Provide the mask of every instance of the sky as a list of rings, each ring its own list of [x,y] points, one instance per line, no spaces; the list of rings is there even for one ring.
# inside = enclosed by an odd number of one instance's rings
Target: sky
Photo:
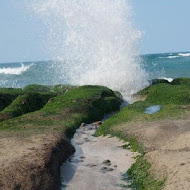
[[[140,45],[140,53],[143,54],[173,52],[183,52],[190,51],[190,10],[190,0],[185,0],[130,0],[133,7],[134,15],[133,19],[136,28],[142,31],[142,39]],[[22,0],[0,0],[0,63],[13,62],[35,61],[51,59],[47,53],[43,48],[43,43],[45,39],[46,28],[40,20],[31,16],[22,5]],[[15,3],[19,1],[19,4]]]

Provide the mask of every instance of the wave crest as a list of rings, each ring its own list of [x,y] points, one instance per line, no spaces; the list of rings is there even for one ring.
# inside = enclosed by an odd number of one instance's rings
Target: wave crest
[[[190,55],[190,53],[180,53],[177,55],[184,57],[189,57]]]
[[[33,63],[29,65],[24,65],[22,62],[20,67],[6,67],[0,68],[0,74],[6,74],[15,75],[19,75],[26,71],[32,66],[35,65]]]

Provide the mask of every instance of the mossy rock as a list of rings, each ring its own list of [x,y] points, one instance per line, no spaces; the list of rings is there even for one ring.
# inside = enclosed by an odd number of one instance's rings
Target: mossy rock
[[[182,85],[178,85],[162,84],[158,84],[150,87],[148,91],[148,95],[146,101],[151,103],[154,104],[162,104],[160,105],[167,104],[172,104],[183,105],[190,104],[190,89],[188,86]]]
[[[114,91],[114,93],[116,96],[117,97],[121,99],[123,99],[123,98],[122,94],[118,91]]]
[[[190,85],[190,78],[178,78],[174,79],[171,83],[173,85]]]
[[[22,90],[26,93],[31,93],[29,92],[40,93],[45,93],[50,92],[53,87],[52,86],[48,86],[35,84],[32,84],[27,86]]]
[[[18,95],[23,94],[23,90],[20,88],[0,88],[0,93],[7,94]]]
[[[51,90],[53,92],[59,94],[67,92],[69,90],[76,88],[75,86],[69,85],[65,85],[59,84],[54,86],[53,86]]]
[[[65,92],[74,88],[76,88],[75,86],[69,85],[61,85],[61,84],[53,86],[41,85],[36,84],[32,84],[27,86],[22,90],[26,93],[34,92],[35,93],[44,93],[42,94],[49,93],[54,93],[55,95],[65,93]]]
[[[0,88],[0,111],[1,111],[11,104],[11,102],[15,99],[20,95],[24,93],[23,92],[22,89],[6,88]]]
[[[0,130],[11,132],[11,134],[18,133],[16,134],[23,133],[29,134],[38,133],[46,133],[49,131],[63,132],[67,137],[71,137],[82,122],[88,123],[96,121],[102,119],[104,115],[119,110],[120,105],[121,103],[120,98],[116,97],[113,91],[105,87],[101,86],[82,86],[70,90],[64,93],[50,99],[46,105],[41,109],[37,111],[27,114],[22,115],[22,116],[7,120],[0,123]],[[11,112],[14,116],[22,114],[26,112],[34,110],[34,108],[30,109],[30,104],[22,105],[21,96],[11,106],[5,110],[2,114]],[[19,104],[20,106],[19,113],[12,111],[17,110]],[[39,107],[35,107],[35,109]]]
[[[27,93],[23,95],[20,95],[7,107],[0,113],[0,121],[5,120],[23,115],[24,114],[38,110],[42,108],[48,101],[52,96],[51,94],[47,94],[43,95],[38,93]]]
[[[153,79],[150,81],[151,85],[153,85],[163,83],[169,84],[170,82],[168,80],[162,79]]]

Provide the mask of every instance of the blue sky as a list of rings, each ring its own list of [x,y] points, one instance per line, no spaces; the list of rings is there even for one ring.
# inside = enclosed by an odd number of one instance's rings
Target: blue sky
[[[131,0],[134,10],[134,19],[136,27],[142,31],[143,33],[142,43],[140,45],[141,53],[154,53],[186,51],[190,51],[190,10],[190,1],[186,0]],[[45,37],[44,32],[46,32],[46,27],[36,18],[31,18],[22,5],[21,0],[20,4],[16,5],[17,0],[1,0],[0,3],[0,63],[22,61],[48,60],[49,58],[45,51],[43,51],[43,41]]]

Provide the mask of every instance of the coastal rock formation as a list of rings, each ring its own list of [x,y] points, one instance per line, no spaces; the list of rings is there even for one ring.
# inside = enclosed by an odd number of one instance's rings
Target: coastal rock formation
[[[179,189],[190,190],[190,161],[190,101],[190,79],[186,78],[178,78],[180,79],[175,79],[170,83],[158,79],[154,84],[140,91],[138,94],[146,97],[145,101],[139,101],[125,107],[116,115],[105,121],[98,129],[96,135],[102,135],[110,134],[116,136],[130,142],[124,146],[138,152],[142,155],[136,158],[136,162],[127,173],[132,177],[134,183],[137,187],[137,189],[160,189],[169,190],[173,189],[177,190]],[[158,105],[161,107],[160,111],[153,114],[146,114],[145,109],[154,105]]]
[[[0,122],[0,189],[7,190],[15,189],[24,190],[31,190],[38,189],[42,190],[53,189],[57,189],[60,185],[59,177],[60,165],[72,154],[74,150],[69,141],[75,131],[80,125],[83,122],[87,123],[99,120],[106,114],[119,109],[121,101],[110,89],[100,86],[84,86],[66,89],[62,84],[55,87],[45,87],[33,85],[25,88],[23,91],[21,90],[22,95],[16,97],[5,110],[15,110],[11,113],[19,112],[21,114],[13,115],[13,119],[6,118],[9,120]],[[56,92],[48,92],[53,89],[56,89]],[[37,91],[41,88],[40,92],[34,92],[37,87]],[[23,96],[28,97],[23,100]],[[39,101],[37,104],[36,100],[37,98]],[[51,97],[51,101],[47,100]],[[16,116],[21,115],[20,118]],[[32,107],[33,109],[28,109]]]

